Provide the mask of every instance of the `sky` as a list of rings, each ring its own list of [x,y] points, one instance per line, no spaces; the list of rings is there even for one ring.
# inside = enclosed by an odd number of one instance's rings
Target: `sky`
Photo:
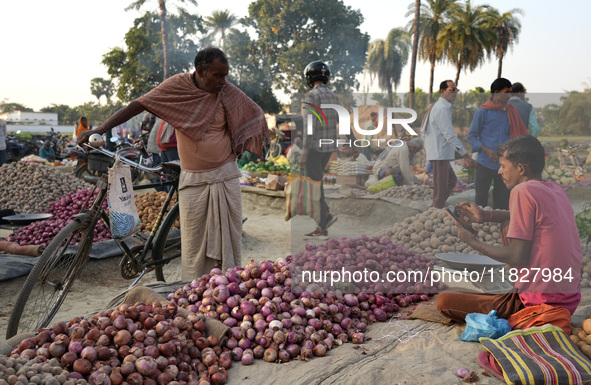
[[[5,1],[2,6],[3,15],[0,27],[2,58],[0,62],[0,102],[20,103],[37,111],[52,104],[65,104],[72,107],[88,102],[96,102],[96,98],[90,93],[90,79],[97,77],[108,78],[105,66],[101,64],[102,56],[115,47],[122,47],[125,33],[133,26],[133,20],[151,8],[156,11],[157,0],[147,0],[142,12],[124,10],[131,0],[30,0],[26,1]],[[550,0],[492,0],[487,3],[502,12],[518,7],[526,13],[521,18],[522,29],[519,41],[504,59],[502,76],[514,82],[521,81],[530,93],[556,93],[587,88],[591,85],[591,53],[587,41],[591,34],[591,2],[584,0],[572,0],[561,2]],[[360,30],[369,34],[371,40],[385,38],[391,28],[406,26],[412,16],[406,16],[411,0],[344,0],[344,4],[361,11],[365,19]],[[480,86],[488,90],[497,73],[497,60],[493,59],[473,72],[461,73],[458,86],[462,91]],[[247,16],[249,0],[198,1],[197,7],[187,7],[203,16],[209,16],[215,10],[229,9],[238,17]],[[417,62],[416,86],[427,91],[429,84],[429,63]],[[455,68],[439,63],[435,69],[435,84],[455,76]],[[408,90],[410,64],[403,70],[399,93]],[[371,92],[379,92],[368,75],[360,75],[361,84],[370,86]],[[168,0],[169,7],[173,13],[175,0]],[[485,4],[484,0],[472,0],[474,5]]]

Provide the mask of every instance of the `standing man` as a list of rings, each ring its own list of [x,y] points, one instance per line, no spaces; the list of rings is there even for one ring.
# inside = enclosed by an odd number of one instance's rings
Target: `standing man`
[[[321,195],[320,199],[321,219],[314,231],[305,235],[305,239],[328,239],[327,229],[337,220],[337,216],[331,214],[325,199],[323,186],[322,182],[326,167],[332,155],[337,149],[337,128],[338,116],[336,110],[328,108],[323,111],[327,120],[322,125],[316,117],[312,118],[313,130],[311,136],[304,130],[302,153],[300,160],[300,168],[307,171],[307,175],[312,180],[321,182]],[[307,93],[304,101],[319,108],[323,104],[340,104],[338,97],[326,86],[330,78],[330,67],[322,61],[313,61],[304,68],[304,75],[307,85],[312,89]],[[307,109],[303,109],[303,122],[307,122],[309,113]],[[328,144],[321,142],[321,139],[331,139],[332,143]]]
[[[458,90],[454,82],[450,80],[445,80],[440,85],[440,97],[430,110],[427,115],[423,130],[421,134],[424,143],[427,161],[429,161],[433,169],[433,182],[434,194],[432,207],[443,208],[447,199],[448,199],[456,185],[457,179],[454,171],[451,166],[451,161],[455,159],[455,154],[456,150],[462,156],[469,168],[475,167],[475,162],[467,153],[462,144],[455,134],[455,130],[452,124],[451,108],[456,98]]]
[[[7,145],[6,141],[7,135],[7,126],[5,121],[1,119],[0,120],[0,166],[6,163],[6,153]]]
[[[537,138],[539,133],[539,127],[533,106],[529,103],[525,101],[525,95],[526,91],[522,83],[517,82],[512,84],[512,96],[509,100],[509,102],[516,107],[520,117],[523,123],[528,130],[529,134]]]
[[[117,112],[99,127],[78,139],[79,144],[85,143],[92,132],[101,134],[146,110],[152,113],[175,128],[181,166],[179,181],[179,197],[181,230],[182,278],[186,282],[195,279],[217,266],[224,270],[241,264],[242,213],[241,206],[240,171],[235,160],[245,151],[260,155],[269,130],[262,109],[239,89],[225,80],[229,70],[228,60],[223,52],[216,48],[207,48],[198,52],[195,58],[195,72],[178,74],[167,79],[155,88]]]
[[[478,152],[475,182],[475,203],[483,207],[488,206],[489,188],[494,180],[493,197],[493,209],[509,209],[509,191],[498,173],[499,165],[496,153],[497,147],[511,138],[519,135],[528,134],[516,109],[508,100],[511,95],[511,82],[504,78],[498,78],[491,85],[491,98],[476,111],[466,140],[472,145],[472,152]]]

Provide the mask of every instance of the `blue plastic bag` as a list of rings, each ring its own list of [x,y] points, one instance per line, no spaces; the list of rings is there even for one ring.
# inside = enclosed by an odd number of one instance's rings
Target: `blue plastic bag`
[[[466,327],[461,338],[462,341],[479,341],[479,337],[486,337],[496,339],[511,331],[511,326],[507,320],[496,317],[496,310],[491,310],[488,315],[481,313],[471,313],[466,316]]]

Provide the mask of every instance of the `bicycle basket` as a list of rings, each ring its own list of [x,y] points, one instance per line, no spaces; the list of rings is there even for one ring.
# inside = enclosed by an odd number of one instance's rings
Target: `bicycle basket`
[[[91,152],[88,156],[87,168],[90,171],[107,172],[109,168],[113,166],[114,160],[108,156],[100,153],[93,153]]]

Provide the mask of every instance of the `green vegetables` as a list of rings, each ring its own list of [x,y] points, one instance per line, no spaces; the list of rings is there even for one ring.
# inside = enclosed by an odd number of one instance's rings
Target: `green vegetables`
[[[580,212],[575,215],[575,219],[579,234],[581,239],[586,237],[591,236],[591,204],[587,204],[584,210]]]

